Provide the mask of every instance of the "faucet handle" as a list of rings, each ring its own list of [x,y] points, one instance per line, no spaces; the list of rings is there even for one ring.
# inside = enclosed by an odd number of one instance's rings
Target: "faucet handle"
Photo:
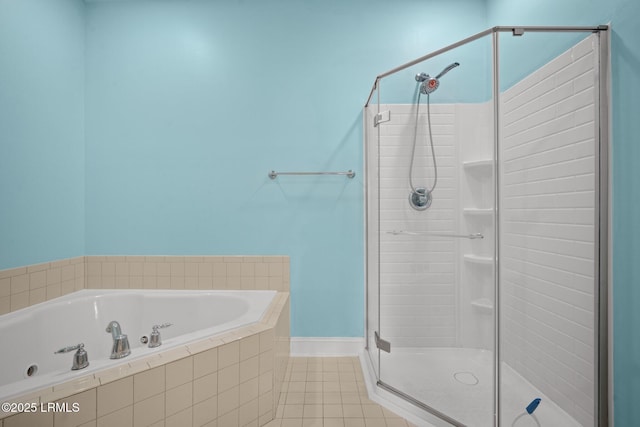
[[[157,325],[153,325],[152,328],[154,332],[156,332],[161,328],[167,328],[173,325],[172,323],[162,323],[164,324]]]
[[[173,325],[170,323],[162,323],[164,324],[157,325],[153,325],[152,328],[152,332],[150,336],[148,347],[151,348],[159,347],[162,343],[160,337],[160,333],[158,329],[162,328],[166,328]]]
[[[85,368],[89,365],[88,355],[84,347],[84,343],[81,343],[74,346],[65,347],[54,352],[54,354],[58,354],[65,353],[77,350],[73,358],[72,370],[79,370]]]
[[[54,352],[54,354],[57,354],[66,353],[71,351],[83,349],[84,345],[84,343],[81,343],[74,346],[71,346],[65,347]]]

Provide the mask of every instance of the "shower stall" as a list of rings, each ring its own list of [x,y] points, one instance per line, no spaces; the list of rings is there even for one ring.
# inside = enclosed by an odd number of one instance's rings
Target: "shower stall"
[[[608,426],[608,143],[608,26],[590,27],[495,27],[377,76],[363,112],[366,188],[366,348],[362,359],[376,395],[404,407],[416,417],[434,425],[487,426]]]

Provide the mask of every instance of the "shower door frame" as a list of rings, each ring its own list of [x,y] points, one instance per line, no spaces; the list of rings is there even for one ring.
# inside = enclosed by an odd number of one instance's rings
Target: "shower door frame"
[[[394,68],[377,76],[364,106],[365,110],[370,105],[374,93],[378,90],[378,106],[379,102],[379,83],[381,79],[461,46],[490,35],[492,36],[493,97],[494,109],[494,223],[495,242],[494,308],[494,426],[500,427],[500,403],[501,399],[500,374],[500,311],[499,226],[500,199],[499,184],[500,114],[499,33],[511,32],[513,36],[521,36],[527,32],[562,33],[573,32],[598,34],[598,78],[595,104],[599,108],[595,120],[596,131],[595,176],[595,215],[594,294],[595,298],[594,317],[594,355],[596,359],[594,378],[594,421],[598,427],[609,427],[611,418],[610,405],[611,388],[610,379],[609,305],[610,257],[609,249],[610,227],[609,219],[610,201],[609,197],[610,187],[610,108],[609,104],[610,90],[610,42],[608,25],[593,26],[496,26]],[[435,416],[455,426],[465,426],[447,415],[380,380],[379,366],[374,371],[376,375],[376,385]],[[368,279],[369,261],[368,245],[365,241],[365,352],[381,350],[369,348],[369,283]],[[367,171],[364,190],[365,208],[365,238],[368,239],[369,217]],[[380,330],[380,284],[378,279],[378,321],[375,329]],[[365,170],[367,170],[367,145],[365,141]],[[380,359],[378,354],[377,360],[379,365]]]

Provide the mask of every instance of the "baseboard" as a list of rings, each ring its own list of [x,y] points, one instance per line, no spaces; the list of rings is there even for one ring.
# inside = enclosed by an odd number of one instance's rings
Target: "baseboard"
[[[324,357],[357,356],[364,347],[364,338],[360,337],[291,337],[291,356],[296,357]]]

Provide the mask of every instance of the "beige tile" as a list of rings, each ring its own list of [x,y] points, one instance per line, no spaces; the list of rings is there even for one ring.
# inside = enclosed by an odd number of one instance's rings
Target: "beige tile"
[[[341,382],[340,385],[340,391],[343,392],[357,392],[358,390],[357,383],[355,382]]]
[[[159,393],[163,393],[165,390],[165,366],[160,366],[134,375],[134,402],[139,402]]]
[[[257,423],[261,426],[274,427],[280,427],[281,425],[281,419],[273,419],[273,414],[270,412],[259,416],[259,423]]]
[[[273,374],[272,372],[268,372],[259,376],[259,394],[263,394],[273,388]]]
[[[365,421],[363,418],[357,419],[359,418],[352,418],[348,419],[344,419],[344,427],[365,427]]]
[[[30,291],[20,293],[16,294],[12,294],[10,298],[10,303],[11,311],[13,311],[24,308],[29,306],[29,297]]]
[[[218,394],[218,411],[219,415],[225,414],[239,407],[239,387],[234,387],[234,388]]]
[[[193,396],[194,402],[200,402],[209,399],[214,396],[218,394],[218,375],[215,371],[214,373],[198,378],[193,382]]]
[[[286,404],[284,405],[283,414],[282,418],[302,418],[303,416],[304,409],[304,405],[296,404]]]
[[[205,375],[218,371],[218,348],[214,348],[197,354],[193,356],[194,370],[194,378],[198,378]]]
[[[304,405],[303,414],[303,418],[322,418],[323,416],[323,408],[322,404],[306,404]]]
[[[290,381],[288,387],[288,392],[305,392],[306,385],[306,381]]]
[[[240,381],[241,383],[253,378],[257,378],[259,375],[259,358],[260,357],[256,356],[249,359],[245,360],[240,363]]]
[[[323,427],[323,419],[321,418],[305,418],[307,417],[303,418],[303,427]]]
[[[0,315],[8,313],[11,311],[11,299],[10,295],[5,297],[0,297]]]
[[[323,423],[324,423],[324,427],[343,427],[345,426],[344,421],[342,418],[324,418]]]
[[[105,415],[123,408],[129,406],[133,405],[133,377],[130,376],[101,386],[97,388],[97,417],[99,418]]]
[[[259,357],[260,357],[260,374],[264,374],[265,372],[273,370],[274,364],[274,354],[273,350],[268,350],[266,351],[261,353]]]
[[[97,423],[97,427],[111,427],[115,426],[120,427],[133,427],[133,404],[117,411],[108,414],[102,417],[98,418]]]
[[[239,379],[239,364],[235,364],[222,369],[218,373],[218,389],[220,393],[234,387],[238,386],[240,382]]]
[[[62,284],[59,283],[55,284],[49,285],[45,288],[46,290],[46,300],[50,300],[57,297],[61,296],[61,285]]]
[[[250,336],[249,336],[240,341],[240,360],[243,361],[255,356],[260,353],[260,334],[255,334]]]
[[[37,271],[39,272],[34,272],[29,274],[29,287],[31,290],[41,288],[46,286],[46,271]]]
[[[244,404],[258,397],[259,395],[259,378],[256,377],[248,381],[241,383],[239,387],[240,399],[240,405]]]
[[[167,390],[165,394],[165,411],[167,416],[174,414],[192,406],[193,400],[193,387],[191,383],[187,383],[180,386]]]
[[[368,427],[386,427],[386,423],[384,418],[366,418],[365,421],[365,426]]]
[[[228,278],[235,277],[241,277],[242,269],[242,264],[240,263],[228,263],[226,267],[227,273],[228,274],[226,274]]]
[[[341,394],[338,392],[325,392],[327,391],[323,392],[323,403],[328,404],[340,404],[342,403]]]
[[[195,404],[192,409],[193,413],[193,423],[194,427],[198,427],[206,424],[213,421],[217,418],[217,396],[204,400]]]
[[[324,402],[323,395],[323,393],[319,392],[305,392],[304,394],[305,398],[304,403],[307,404],[320,404]],[[325,402],[328,403],[340,403],[339,400],[339,395],[338,398],[337,402]]]
[[[344,418],[362,418],[364,417],[362,407],[360,404],[343,404],[343,414]]]
[[[307,380],[307,371],[294,371],[296,372],[291,372],[290,376],[289,381],[300,382],[306,382]]]
[[[258,399],[256,398],[246,403],[241,405],[239,411],[239,426],[245,426],[249,425],[253,421],[257,422],[258,418]]]
[[[281,426],[282,427],[302,427],[302,423],[303,419],[301,418],[292,418],[288,419],[282,419]]]
[[[10,277],[7,277],[0,279],[0,297],[5,297],[10,296],[11,292],[11,279]]]
[[[339,382],[323,382],[323,391],[326,392],[340,392],[341,390],[341,386]]]
[[[323,416],[326,418],[336,418],[343,417],[343,412],[342,405],[338,404],[326,404],[326,402],[323,406]]]
[[[226,414],[220,416],[217,421],[219,427],[233,427],[238,426],[238,409],[236,409]]]
[[[192,425],[192,419],[193,415],[191,406],[189,408],[167,417],[165,421],[165,427],[184,427]]]
[[[341,393],[342,399],[342,403],[345,404],[359,404],[361,403],[360,396],[358,393],[350,392],[352,393],[346,392],[345,393]]]
[[[30,413],[24,413],[12,416],[0,421],[4,421],[4,427],[54,427],[54,412],[32,412]]]
[[[364,417],[367,418],[383,418],[384,416],[382,409],[382,407],[378,405],[362,405],[362,412],[364,413]]]
[[[259,396],[259,412],[260,416],[267,414],[272,411],[273,407],[273,393],[271,390],[270,392],[263,394]]]
[[[323,381],[323,373],[319,371],[314,371],[310,370],[311,366],[312,365],[309,365],[307,370],[306,377],[306,381],[315,381],[315,382],[319,381]]]
[[[193,357],[186,357],[166,365],[166,388],[167,390],[186,383],[193,381]]]
[[[305,393],[299,392],[290,392],[286,393],[281,394],[281,402],[285,403],[286,404],[304,404],[305,402]]]
[[[25,292],[29,290],[29,274],[22,274],[20,275],[14,276],[10,278],[10,293],[15,294]]]
[[[239,341],[235,341],[218,347],[218,369],[220,369],[239,363],[240,359],[239,352]]]
[[[148,426],[163,420],[165,415],[165,396],[163,392],[150,398],[134,404],[134,426]]]
[[[75,413],[73,412],[58,412],[54,413],[54,425],[59,426],[76,426],[90,421],[96,419],[96,388],[59,400],[60,403],[65,403],[71,407],[75,404],[79,407],[79,411]]]
[[[389,427],[407,427],[407,421],[401,418],[386,418],[386,426]]]

